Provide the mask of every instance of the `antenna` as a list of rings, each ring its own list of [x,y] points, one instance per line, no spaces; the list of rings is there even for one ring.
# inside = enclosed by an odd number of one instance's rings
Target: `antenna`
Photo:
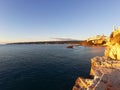
[[[115,25],[113,25],[113,31],[116,30],[115,27]]]

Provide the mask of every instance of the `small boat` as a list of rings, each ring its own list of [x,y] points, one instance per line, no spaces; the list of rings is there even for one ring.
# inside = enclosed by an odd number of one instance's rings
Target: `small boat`
[[[69,46],[66,47],[68,48],[73,48],[73,45],[69,45]]]

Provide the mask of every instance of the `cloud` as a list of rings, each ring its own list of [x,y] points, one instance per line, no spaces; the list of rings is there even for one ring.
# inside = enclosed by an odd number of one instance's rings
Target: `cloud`
[[[50,38],[52,39],[60,41],[78,41],[78,39],[68,38]]]

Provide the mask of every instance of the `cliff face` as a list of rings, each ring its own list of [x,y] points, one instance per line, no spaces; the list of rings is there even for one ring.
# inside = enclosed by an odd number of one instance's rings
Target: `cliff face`
[[[76,81],[74,87],[73,85],[73,90],[120,90],[120,75],[119,77],[120,73],[120,61],[118,60],[106,59],[103,57],[95,57],[91,59],[91,66],[90,75],[92,75],[95,77],[92,79],[86,79],[79,77]]]
[[[106,44],[107,40],[108,37],[104,35],[96,35],[98,36],[94,36],[87,39],[87,42],[92,42],[92,45],[102,45]]]
[[[73,85],[73,90],[120,90],[120,26],[118,29],[114,28],[113,31],[108,39],[106,44],[108,47],[108,49],[106,49],[105,54],[103,57],[100,57],[98,56],[91,59],[91,66],[90,75],[94,76],[93,77],[92,79],[86,79],[79,77],[76,81],[74,87]]]

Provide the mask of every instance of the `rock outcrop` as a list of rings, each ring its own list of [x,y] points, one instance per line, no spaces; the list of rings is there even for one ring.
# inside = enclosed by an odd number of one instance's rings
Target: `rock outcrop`
[[[77,81],[76,79],[76,81],[74,87],[73,85],[73,90],[120,90],[120,27],[117,29],[114,28],[114,30],[111,34],[106,45],[108,46],[108,50],[107,48],[105,52],[105,55],[102,57],[97,56],[91,59],[91,66],[90,75],[94,77],[92,78],[85,79],[81,77],[78,77]]]
[[[73,90],[120,90],[120,76],[119,78],[120,74],[120,61],[118,60],[106,59],[103,57],[97,57],[99,56],[92,58],[91,61],[91,66],[90,75],[93,75],[94,76],[93,79],[85,79],[80,77],[77,79],[73,88]]]
[[[97,45],[102,45],[106,44],[108,37],[104,35],[96,35],[98,36],[94,36],[87,39],[87,42],[91,42],[92,44],[92,45],[96,46]]]

